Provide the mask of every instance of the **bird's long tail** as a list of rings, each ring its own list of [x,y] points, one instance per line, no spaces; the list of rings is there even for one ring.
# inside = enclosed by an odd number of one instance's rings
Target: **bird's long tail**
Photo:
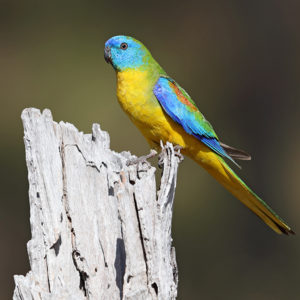
[[[199,152],[197,154],[192,156],[194,160],[208,171],[212,176],[230,192],[252,211],[260,218],[270,227],[279,234],[295,234],[292,230],[272,209],[249,188],[235,173],[220,156],[210,151],[205,155]]]

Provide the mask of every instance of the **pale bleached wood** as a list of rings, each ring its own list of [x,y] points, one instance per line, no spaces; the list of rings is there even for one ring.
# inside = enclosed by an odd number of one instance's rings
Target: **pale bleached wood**
[[[172,245],[171,230],[173,205],[179,159],[172,145],[168,143],[162,148],[163,169],[160,190],[156,192],[155,168],[146,163],[127,166],[126,162],[134,158],[129,152],[116,153],[110,149],[109,135],[100,129],[98,124],[93,125],[92,134],[82,134],[71,124],[62,122],[58,123],[54,122],[50,111],[45,109],[42,114],[38,109],[31,108],[23,110],[22,115],[29,185],[30,219],[32,238],[27,245],[31,269],[26,276],[18,275],[14,276],[15,282],[14,300],[48,299],[176,299],[178,276],[174,249]]]

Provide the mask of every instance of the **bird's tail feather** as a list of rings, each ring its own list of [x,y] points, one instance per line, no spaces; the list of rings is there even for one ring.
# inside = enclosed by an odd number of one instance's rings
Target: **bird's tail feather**
[[[214,155],[207,160],[203,160],[202,155],[196,155],[196,161],[202,166],[220,183],[230,192],[252,211],[260,218],[270,227],[279,234],[294,234],[293,230],[261,199],[243,182],[227,164],[221,157],[216,154],[211,154]]]

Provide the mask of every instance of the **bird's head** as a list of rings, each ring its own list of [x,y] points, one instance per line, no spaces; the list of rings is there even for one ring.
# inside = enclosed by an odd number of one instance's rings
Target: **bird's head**
[[[127,69],[145,67],[149,63],[151,56],[150,52],[147,49],[142,43],[131,37],[125,36],[119,35],[121,36],[115,36],[106,41],[105,46],[104,53],[104,57],[107,63],[111,63],[114,68],[118,71],[122,71]]]

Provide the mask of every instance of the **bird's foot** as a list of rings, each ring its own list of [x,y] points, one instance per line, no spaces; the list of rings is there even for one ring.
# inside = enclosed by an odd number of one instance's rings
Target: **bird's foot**
[[[153,149],[151,149],[150,153],[147,155],[142,156],[140,157],[134,158],[127,160],[126,165],[128,166],[141,163],[143,164],[144,163],[148,165],[148,166],[152,166],[151,165],[147,160],[157,155],[157,151],[156,151]]]
[[[184,148],[183,147],[179,145],[176,145],[172,148],[174,148],[174,152],[175,156],[177,156],[179,158],[179,162],[182,162],[184,160],[184,156],[182,155],[180,151]]]
[[[163,166],[165,150],[165,148],[162,142],[161,141],[161,146],[162,150],[158,156],[158,164],[159,168],[162,168]],[[174,151],[174,155],[179,158],[179,160],[180,162],[184,160],[184,156],[180,153],[180,151],[183,147],[179,145],[174,145],[173,147]]]

